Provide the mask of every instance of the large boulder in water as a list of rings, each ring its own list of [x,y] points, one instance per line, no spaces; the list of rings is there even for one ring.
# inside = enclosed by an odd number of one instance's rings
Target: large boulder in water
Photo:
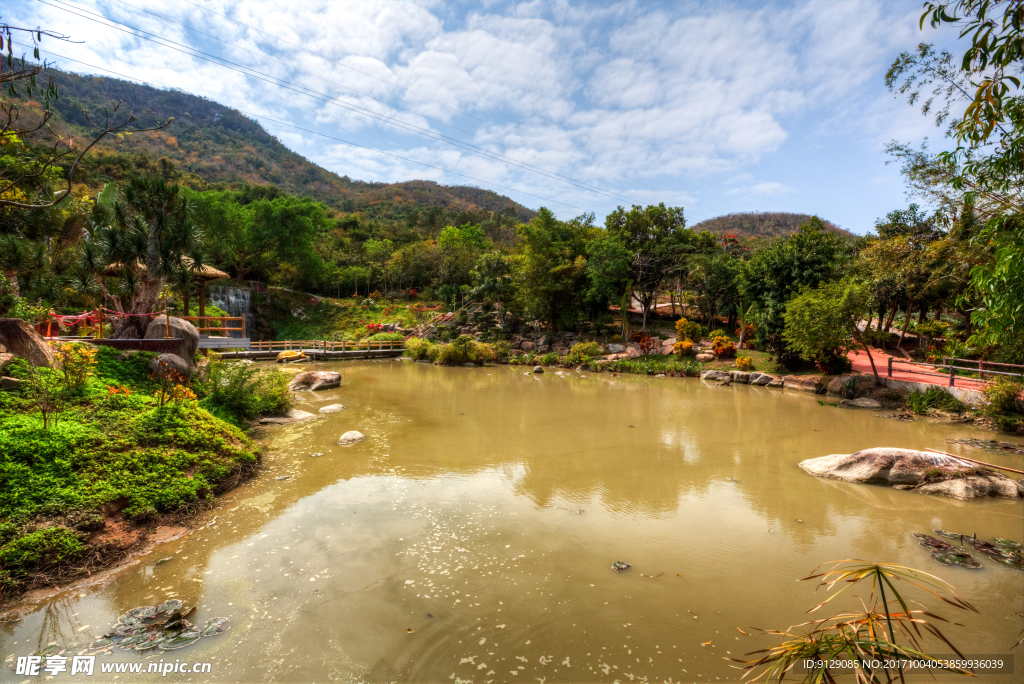
[[[991,497],[1012,498],[1024,498],[1024,482],[1014,480],[992,470],[938,454],[898,448],[871,448],[851,454],[835,454],[802,461],[798,467],[814,476],[856,483],[890,486],[965,500]]]
[[[30,325],[22,319],[10,318],[0,318],[0,343],[6,348],[6,352],[25,359],[34,366],[40,366],[51,367],[53,363],[53,351],[45,339]]]
[[[341,374],[337,372],[327,371],[307,371],[299,374],[293,379],[289,385],[289,389],[294,391],[307,390],[311,391],[339,387],[341,383]]]
[[[194,370],[194,359],[198,348],[200,335],[197,329],[189,322],[177,317],[170,317],[168,321],[166,316],[161,315],[154,318],[148,325],[144,335],[144,339],[163,339],[169,336],[180,340],[178,356],[186,361],[190,369],[190,372]]]

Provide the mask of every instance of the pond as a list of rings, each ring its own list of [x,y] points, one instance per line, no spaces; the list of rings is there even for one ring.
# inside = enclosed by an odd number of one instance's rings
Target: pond
[[[776,643],[751,628],[783,629],[811,618],[804,612],[823,598],[810,582],[795,582],[828,561],[852,558],[918,567],[946,580],[979,609],[976,615],[927,602],[929,608],[964,625],[942,628],[964,654],[1006,654],[1022,630],[1023,573],[985,560],[982,570],[940,566],[910,534],[940,529],[1022,540],[1021,501],[962,502],[883,488],[816,479],[796,467],[801,459],[877,446],[939,449],[1019,468],[1021,459],[947,444],[949,437],[995,438],[969,426],[887,419],[874,412],[819,405],[819,397],[760,387],[707,385],[699,380],[566,372],[535,375],[524,367],[443,368],[403,361],[325,364],[344,373],[342,388],[304,395],[298,407],[310,411],[339,402],[348,408],[306,424],[266,429],[267,471],[228,495],[208,517],[214,524],[157,548],[107,580],[44,598],[18,622],[0,626],[5,663],[0,680],[17,682],[10,655],[26,655],[54,641],[67,654],[79,653],[128,609],[173,597],[198,607],[195,621],[227,616],[231,630],[178,651],[135,653],[116,649],[103,660],[211,662],[210,674],[134,675],[130,681],[180,680],[226,682],[285,681],[736,681],[740,674],[725,660]],[[334,444],[348,430],[362,431],[368,439],[347,448]],[[620,574],[610,567],[618,560],[632,565]]]

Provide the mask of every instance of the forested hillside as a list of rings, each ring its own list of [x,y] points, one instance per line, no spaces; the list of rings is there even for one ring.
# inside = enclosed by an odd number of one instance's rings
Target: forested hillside
[[[741,238],[749,238],[784,237],[796,233],[800,226],[808,222],[812,216],[805,214],[778,212],[745,212],[724,215],[703,221],[691,227],[696,231],[706,230],[719,235],[734,235]],[[826,220],[822,221],[827,230],[846,236],[852,235],[847,231]]]
[[[232,184],[275,185],[290,194],[310,196],[339,211],[363,213],[367,219],[383,221],[408,221],[411,214],[433,207],[455,212],[482,211],[512,212],[521,220],[531,220],[535,212],[495,192],[474,187],[448,186],[421,180],[398,183],[365,182],[333,173],[294,153],[252,120],[237,111],[201,97],[174,90],[164,90],[111,78],[83,76],[49,69],[58,86],[61,97],[52,102],[57,127],[67,127],[72,134],[89,136],[98,130],[84,112],[95,113],[117,101],[123,102],[121,112],[135,114],[139,127],[155,126],[173,116],[174,121],[162,130],[126,137],[123,141],[103,140],[87,171],[95,171],[86,180],[97,182],[122,179],[141,162],[139,152],[151,160],[168,159],[182,172],[196,176],[192,184]],[[27,103],[22,115],[28,120],[42,112],[39,103]]]

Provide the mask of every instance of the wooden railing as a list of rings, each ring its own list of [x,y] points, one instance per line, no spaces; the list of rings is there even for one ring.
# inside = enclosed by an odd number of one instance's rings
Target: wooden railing
[[[978,373],[980,381],[984,381],[983,374],[1016,377],[1020,377],[1024,372],[1024,366],[1015,364],[1009,364],[975,360],[962,359],[951,357],[943,357],[942,364],[916,362],[897,359],[889,356],[887,374],[891,379],[894,364],[928,368],[932,372],[909,369],[897,368],[898,371],[914,374],[930,376],[948,376],[948,386],[954,387],[957,371],[965,372]],[[995,366],[1020,369],[1015,373],[992,370],[985,366]],[[967,366],[948,364],[946,360],[963,362],[972,364],[972,366]]]
[[[404,350],[404,340],[384,340],[336,341],[314,340],[285,340],[283,341],[255,341],[250,343],[250,351],[312,350],[345,352],[350,351],[399,351]]]
[[[230,337],[230,332],[240,332],[242,338],[246,337],[246,326],[245,317],[209,316],[182,316],[181,318],[192,323],[200,333],[219,332],[225,334],[221,336]],[[241,322],[240,327],[228,327],[226,323],[231,321],[237,321]],[[207,325],[212,322],[220,322],[226,325],[218,327]],[[204,326],[196,325],[196,322],[208,323]]]

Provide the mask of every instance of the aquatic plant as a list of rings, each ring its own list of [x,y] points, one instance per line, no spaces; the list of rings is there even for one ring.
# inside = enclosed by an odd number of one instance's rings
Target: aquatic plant
[[[962,658],[962,654],[933,622],[946,620],[916,602],[914,610],[896,586],[900,584],[921,591],[958,609],[978,612],[972,605],[958,595],[950,584],[928,573],[890,563],[874,564],[856,560],[835,561],[826,572],[815,571],[803,580],[819,580],[816,589],[823,588],[832,595],[806,612],[814,612],[855,586],[866,584],[870,592],[862,610],[845,612],[792,626],[784,630],[756,630],[766,634],[783,637],[782,643],[747,654],[759,656],[756,660],[726,659],[743,664],[746,678],[783,681],[794,667],[808,661],[816,664],[803,675],[804,682],[836,682],[830,663],[838,660],[857,663],[855,675],[858,682],[905,682],[905,672],[899,661],[911,660],[929,664],[930,671],[940,670],[970,676],[970,671],[949,666],[922,652],[921,638],[925,633],[940,640]]]
[[[927,415],[931,410],[936,409],[958,412],[966,411],[966,405],[940,387],[931,387],[924,391],[915,390],[909,393],[906,398],[908,410],[919,415]]]

